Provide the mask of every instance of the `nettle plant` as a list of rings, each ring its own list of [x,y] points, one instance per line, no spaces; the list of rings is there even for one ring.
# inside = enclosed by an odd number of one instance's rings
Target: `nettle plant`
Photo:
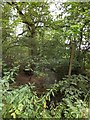
[[[11,83],[12,81],[13,83],[15,79],[15,75],[16,76],[19,69],[19,65],[17,66],[13,65],[12,68],[8,68],[6,64],[4,62],[3,66],[3,70],[2,79],[3,81],[7,81]]]
[[[35,90],[35,86],[32,84],[24,85],[20,86],[17,88],[10,91],[9,88],[10,90],[9,86],[7,89],[3,94],[2,100],[3,102],[2,113],[2,117],[5,118],[88,118],[88,100],[90,92],[89,91],[89,86],[88,82],[90,82],[85,76],[79,75],[78,76],[74,75],[70,77],[72,78],[67,77],[57,83],[54,84],[40,97],[39,98]]]
[[[65,90],[65,95],[68,96],[66,95],[73,96],[74,96],[74,99],[79,97],[79,98],[83,100],[88,99],[89,95],[90,90],[89,92],[90,84],[89,85],[90,81],[86,76],[80,75],[72,75],[69,79],[69,77],[63,79],[62,83],[63,85],[61,91],[64,92]]]
[[[52,117],[49,114],[50,110],[49,113],[46,109],[46,107],[45,96],[44,96],[40,98],[39,98],[34,90],[34,86],[30,84],[28,85],[20,86],[19,88],[12,91],[7,91],[7,94],[5,94],[5,98],[3,98],[4,104],[2,112],[2,117],[5,118],[39,118]]]
[[[58,104],[54,105],[56,104],[53,105],[51,101],[50,105],[51,103],[51,108],[50,108],[53,114],[53,117],[58,117],[63,118],[61,117],[68,118],[86,118],[90,117],[87,115],[89,115],[88,102],[90,96],[90,92],[89,87],[90,89],[90,84],[89,84],[90,82],[88,78],[84,76],[80,75],[74,75],[70,77],[68,77],[68,76],[61,81],[60,80],[58,84],[54,84],[51,88],[47,94],[50,98],[51,93],[54,97],[58,91],[59,97],[60,98],[62,94],[63,96],[61,101],[59,98]],[[58,97],[57,95],[56,97]]]

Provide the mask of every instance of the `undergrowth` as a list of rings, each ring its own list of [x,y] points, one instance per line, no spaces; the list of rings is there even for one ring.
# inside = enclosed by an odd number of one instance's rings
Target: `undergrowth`
[[[1,82],[0,83],[2,86],[2,99],[1,108],[0,110],[2,110],[2,118],[89,118],[89,110],[88,106],[90,94],[90,89],[89,91],[90,86],[89,84],[90,82],[88,78],[84,76],[80,75],[73,75],[69,78],[68,76],[62,80],[57,83],[53,84],[48,90],[47,88],[47,92],[40,97],[39,98],[34,88],[36,87],[33,84],[23,85],[15,89],[10,88],[9,83],[9,78],[11,79],[10,74],[12,74],[12,71],[10,72],[8,77],[8,74],[5,74]],[[13,73],[12,77],[13,79],[13,75],[14,75]]]

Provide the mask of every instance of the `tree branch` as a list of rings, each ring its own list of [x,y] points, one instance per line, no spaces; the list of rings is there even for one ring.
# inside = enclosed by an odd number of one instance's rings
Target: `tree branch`
[[[21,33],[19,34],[18,35],[17,37],[24,34],[24,33],[28,31],[29,30],[26,30]]]

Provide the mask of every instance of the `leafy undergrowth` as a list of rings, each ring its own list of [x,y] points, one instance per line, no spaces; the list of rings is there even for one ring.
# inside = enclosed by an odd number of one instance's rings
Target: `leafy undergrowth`
[[[19,87],[16,89],[10,89],[9,84],[9,83],[7,80],[3,79],[1,85],[2,83],[2,95],[3,93],[2,99],[3,103],[2,104],[2,117],[5,118],[86,118],[90,117],[89,115],[88,100],[89,102],[90,92],[89,90],[90,86],[89,84],[90,82],[87,77],[81,75],[75,76],[77,75],[74,75],[70,77],[72,78],[65,77],[63,80],[56,84],[56,83],[52,85],[50,89],[49,89],[40,97],[38,97],[38,96],[34,88],[36,88],[31,84],[27,85],[23,85]]]

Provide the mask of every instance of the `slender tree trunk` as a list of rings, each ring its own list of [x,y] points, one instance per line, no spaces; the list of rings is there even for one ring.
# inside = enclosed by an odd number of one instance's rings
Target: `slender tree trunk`
[[[77,58],[78,63],[79,62],[81,62],[81,47],[83,35],[83,28],[81,28],[80,33],[79,46]]]
[[[69,72],[68,71],[69,78],[71,75],[72,68],[74,56],[75,44],[76,43],[71,43],[71,50],[70,59]]]

